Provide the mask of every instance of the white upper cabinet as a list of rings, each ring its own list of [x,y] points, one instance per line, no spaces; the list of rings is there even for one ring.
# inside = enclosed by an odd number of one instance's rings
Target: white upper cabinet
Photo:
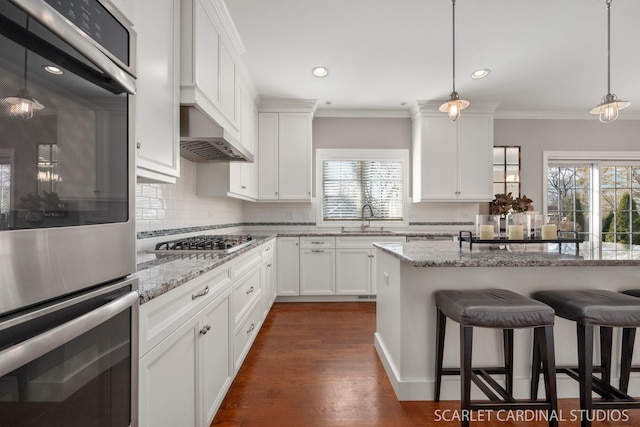
[[[136,0],[134,4],[134,12],[138,18],[134,27],[137,33],[137,76],[136,117],[137,174],[140,179],[161,182],[175,183],[179,173],[180,160],[179,153],[179,27],[180,0]],[[147,12],[153,9],[153,15]]]
[[[237,107],[238,101],[237,81],[239,56],[244,52],[244,48],[223,0],[182,0],[181,5],[181,77],[180,102],[184,105],[197,105],[219,125],[236,138],[240,139],[240,126]]]
[[[489,201],[493,199],[492,174],[493,123],[493,115],[488,113],[473,113],[465,111],[459,119],[453,123],[445,114],[439,113],[435,114],[420,112],[413,118],[413,202],[434,201]]]
[[[259,118],[259,126],[258,151],[260,158],[258,169],[258,200],[263,201],[311,201],[312,147],[312,109],[316,101],[300,100],[309,112],[289,111],[275,111],[278,107],[266,107],[261,104]]]

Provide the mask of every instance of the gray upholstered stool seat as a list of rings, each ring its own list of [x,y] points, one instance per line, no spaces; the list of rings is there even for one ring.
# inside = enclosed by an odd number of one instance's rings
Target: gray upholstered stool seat
[[[635,297],[640,298],[640,289],[631,289],[629,290],[624,291],[621,293]]]
[[[509,329],[528,328],[554,324],[554,310],[546,304],[505,289],[482,289],[480,290],[448,290],[438,291],[435,296],[437,307],[449,318],[463,325],[492,328],[504,328]]]
[[[596,409],[609,409],[636,408],[640,407],[640,401],[627,395],[628,380],[633,348],[633,339],[636,327],[640,326],[640,298],[606,290],[548,290],[533,293],[534,298],[552,307],[558,316],[576,322],[577,331],[578,367],[558,367],[556,372],[567,374],[579,382],[580,398],[580,410],[587,414]],[[611,385],[613,327],[623,327],[621,359],[621,378],[620,385],[617,389]],[[599,327],[600,333],[600,366],[593,366],[593,356],[594,326]],[[588,416],[581,419],[581,427],[590,427],[592,418]],[[594,402],[592,392],[596,393],[603,398]],[[541,364],[534,361],[534,368]],[[594,372],[601,376],[594,376]]]
[[[607,290],[551,290],[535,292],[532,297],[553,307],[558,316],[581,323],[599,326],[624,327],[633,327],[640,326],[640,300],[631,296]]]
[[[482,289],[480,290],[443,290],[435,292],[435,299],[437,311],[436,340],[436,373],[434,393],[434,401],[439,401],[443,375],[459,375],[461,384],[461,406],[464,414],[474,410],[496,409],[501,410],[513,408],[517,409],[546,410],[548,414],[549,426],[558,426],[553,329],[554,319],[554,311],[549,306],[514,292],[502,289]],[[537,374],[544,373],[545,387],[545,400],[516,400],[513,396],[513,369],[514,365],[513,348],[514,329],[533,328],[536,339],[533,354]],[[503,334],[504,366],[478,367],[472,365],[473,327],[501,329]],[[443,368],[446,321],[448,317],[460,325],[460,368]],[[491,401],[471,401],[471,385],[472,381]],[[504,388],[492,377],[496,375],[504,375]],[[463,417],[460,424],[464,427],[469,425],[469,417]]]

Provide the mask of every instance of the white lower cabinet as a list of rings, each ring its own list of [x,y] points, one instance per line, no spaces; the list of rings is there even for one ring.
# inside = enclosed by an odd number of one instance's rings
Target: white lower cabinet
[[[315,237],[300,237],[300,295],[335,295],[335,237],[321,236]]]
[[[233,379],[233,372],[229,357],[230,351],[229,320],[231,292],[227,290],[186,322],[159,344],[140,359],[140,426],[156,427],[161,426],[173,427],[178,425],[191,426],[209,426]]]
[[[300,254],[299,237],[277,237],[277,294],[280,296],[298,296],[300,293]]]
[[[264,309],[265,266],[273,262],[275,239],[263,244],[271,248],[267,253],[263,247],[258,247],[140,306],[139,415],[139,423],[141,427],[209,426],[252,344],[268,311]]]
[[[373,249],[359,248],[345,248],[341,249],[336,249],[336,295],[369,295],[373,294],[371,285],[373,257]]]
[[[276,256],[276,241],[274,240],[268,242],[263,245],[261,280],[263,287],[264,301],[263,305],[264,315],[265,318],[277,296],[277,270],[275,262]]]

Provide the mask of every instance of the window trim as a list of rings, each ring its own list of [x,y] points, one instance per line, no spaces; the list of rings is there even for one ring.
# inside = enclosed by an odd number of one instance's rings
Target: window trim
[[[324,221],[323,216],[323,203],[324,197],[323,188],[323,161],[327,160],[388,161],[399,161],[402,163],[403,175],[402,179],[403,191],[403,221],[380,220],[376,220],[372,227],[397,228],[407,227],[409,224],[408,217],[410,204],[409,203],[409,149],[316,149],[316,192],[317,196],[316,217],[316,226],[321,227],[342,227],[349,228],[358,227],[362,224],[360,220],[328,221]]]

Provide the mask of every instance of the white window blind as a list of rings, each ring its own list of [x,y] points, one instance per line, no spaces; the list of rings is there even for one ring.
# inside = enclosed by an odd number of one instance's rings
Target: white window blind
[[[323,217],[324,221],[341,220],[357,220],[361,218],[363,205],[368,204],[372,207],[373,213],[371,220],[403,220],[403,165],[401,161],[336,160],[324,160],[323,165]],[[365,209],[365,217],[369,220],[369,210]]]

